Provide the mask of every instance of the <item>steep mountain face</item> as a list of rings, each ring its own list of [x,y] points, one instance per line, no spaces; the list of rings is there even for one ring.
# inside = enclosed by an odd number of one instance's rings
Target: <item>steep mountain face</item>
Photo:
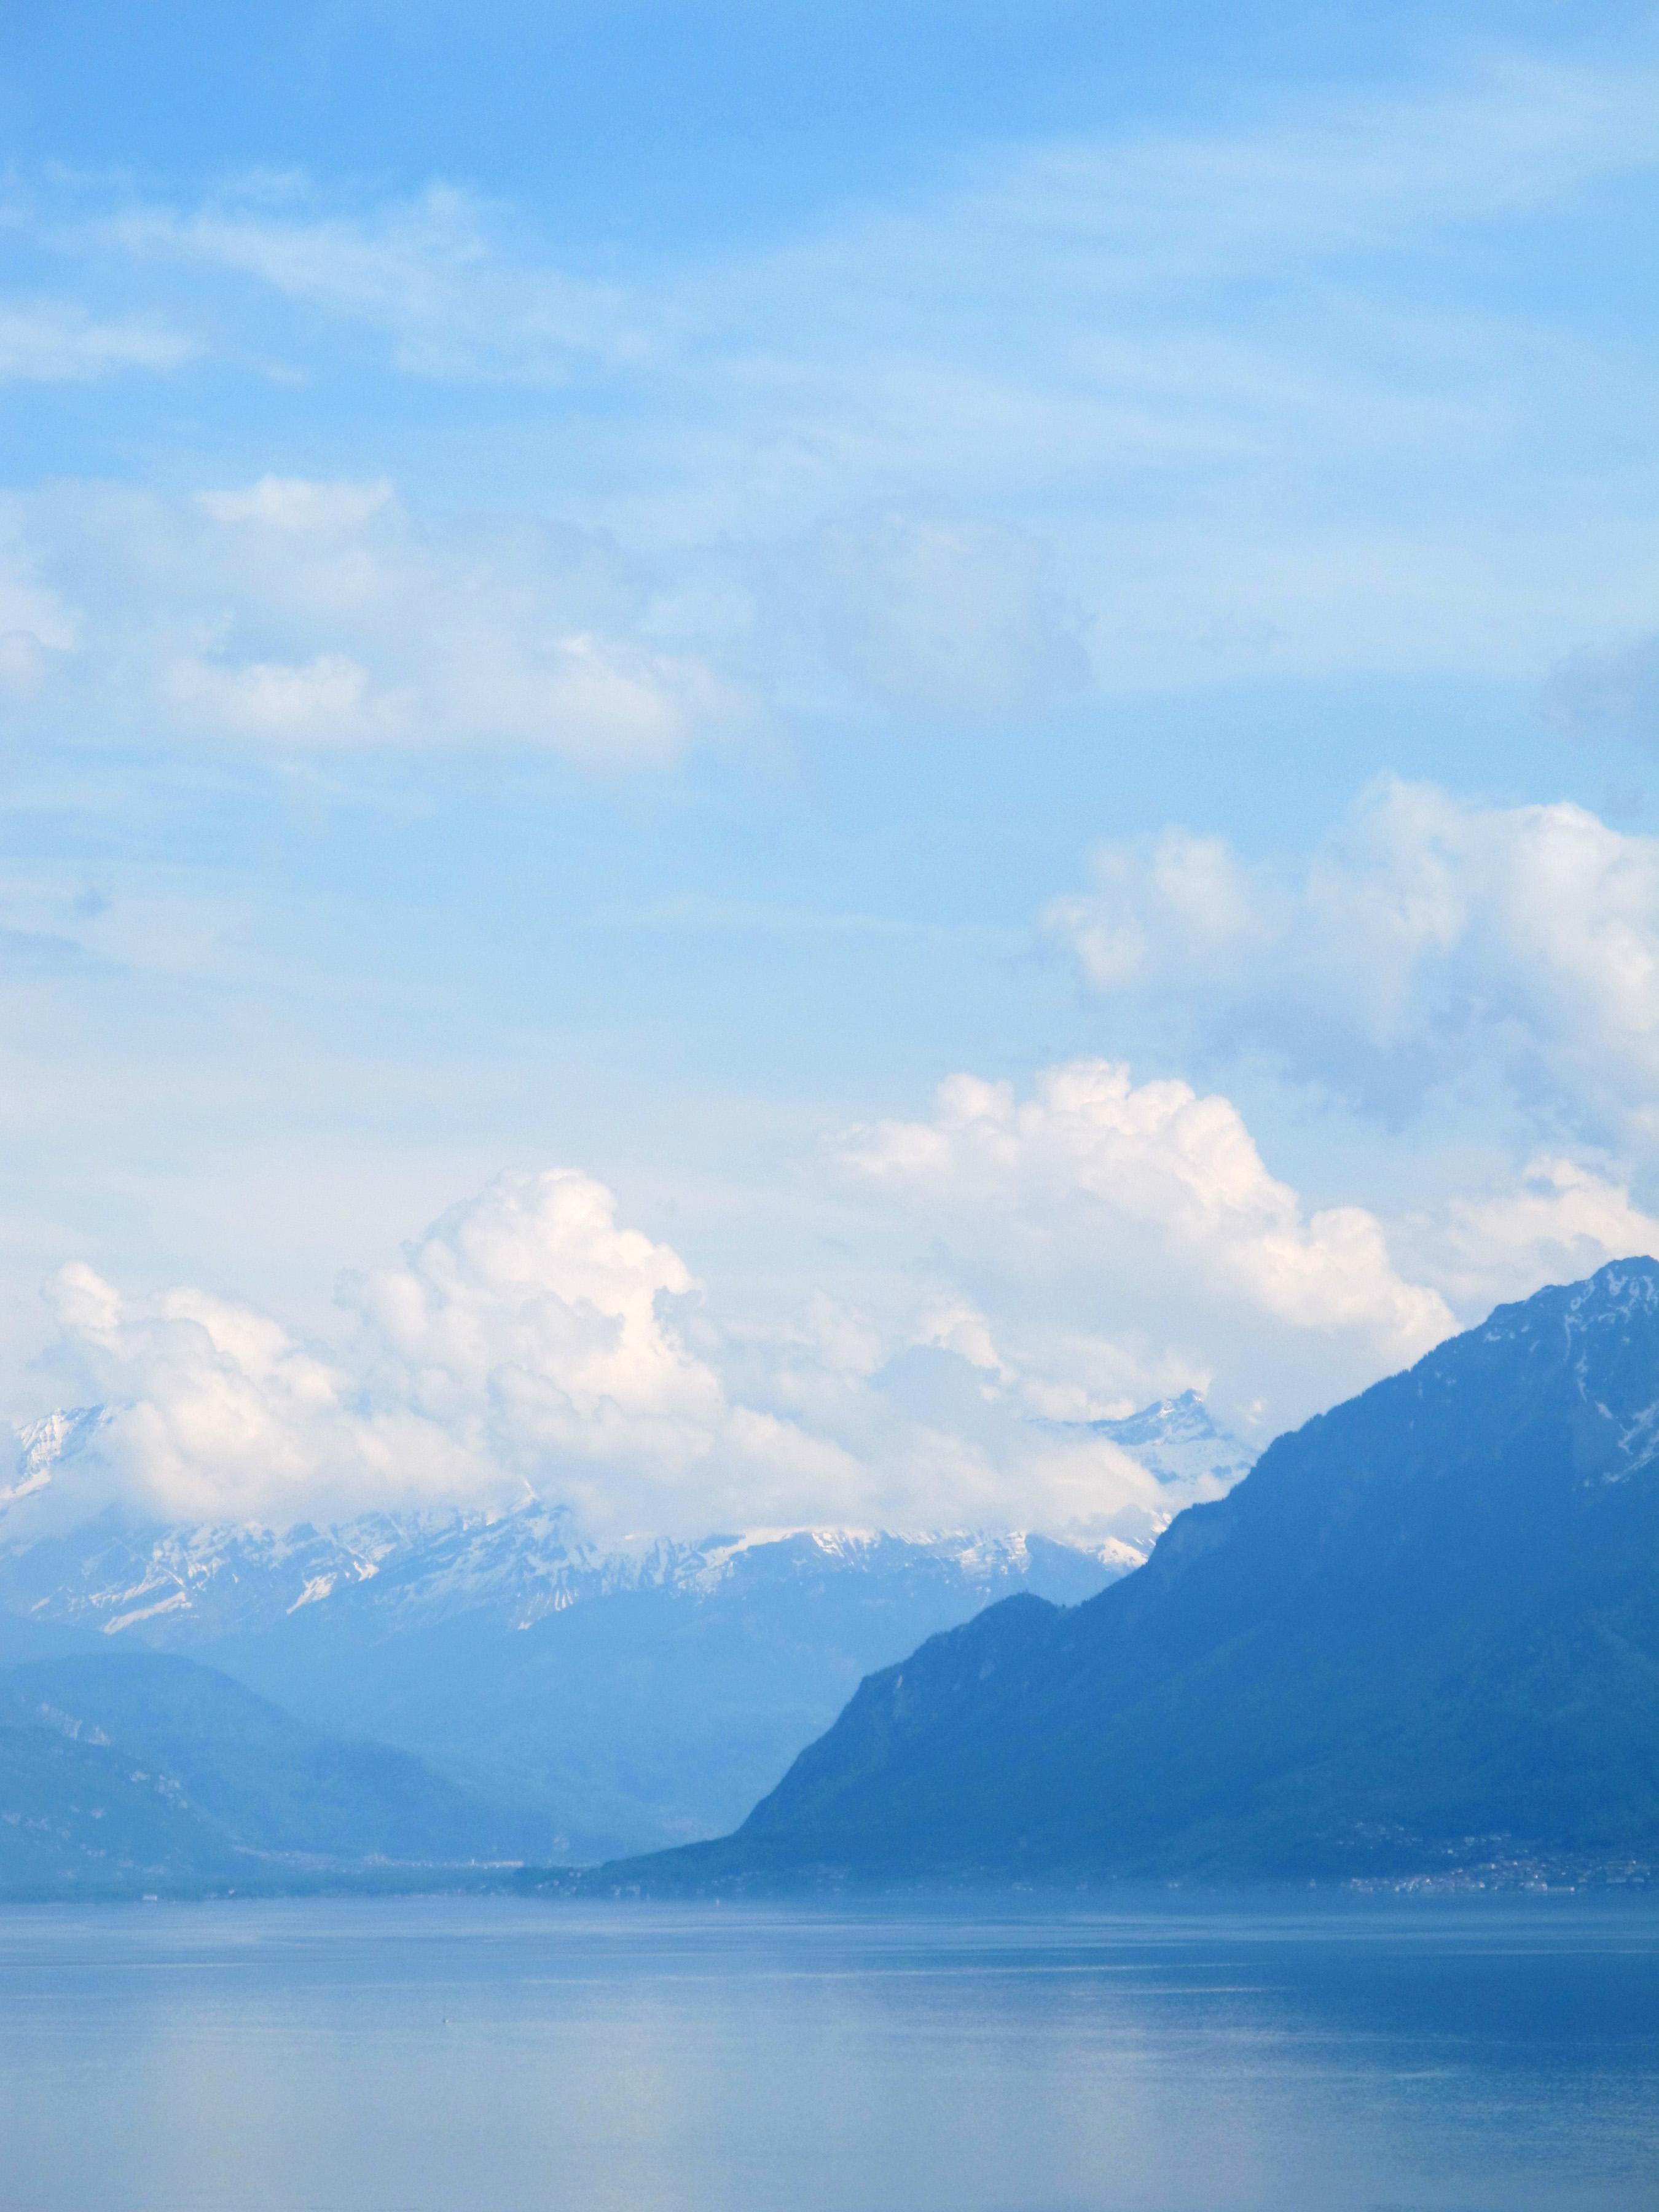
[[[548,1844],[546,1823],[482,1803],[405,1753],[374,1744],[339,1741],[300,1722],[219,1673],[177,1656],[106,1651],[23,1662],[0,1671],[0,1893],[122,1893],[149,1881],[270,1881],[283,1868],[358,1868],[386,1862],[449,1865],[519,1858]]]
[[[1397,1875],[1528,1860],[1612,1872],[1628,1861],[1659,1862],[1659,1266],[1644,1259],[1497,1311],[1485,1325],[1274,1444],[1229,1496],[1179,1516],[1143,1570],[1072,1610],[1016,1595],[873,1677],[733,1837],[629,1867],[624,1878],[666,1888],[838,1870],[860,1877]]]
[[[863,1675],[1015,1589],[1075,1604],[1141,1563],[1145,1544],[1111,1537],[1086,1547],[1015,1534],[908,1535],[830,1529],[770,1531],[603,1553],[580,1542],[560,1510],[533,1502],[506,1516],[372,1516],[333,1528],[136,1528],[109,1514],[66,1535],[28,1540],[21,1515],[0,1559],[0,1660],[20,1620],[98,1648],[139,1646],[202,1658],[326,1731],[374,1738],[421,1755],[472,1791],[544,1813],[562,1856],[589,1859],[714,1833],[733,1824],[836,1715]],[[1247,1456],[1188,1398],[1147,1409],[1124,1444],[1169,1490],[1171,1510],[1198,1486],[1222,1488]],[[19,1494],[38,1498],[60,1444],[70,1456],[96,1443],[95,1410],[55,1417],[25,1439]]]

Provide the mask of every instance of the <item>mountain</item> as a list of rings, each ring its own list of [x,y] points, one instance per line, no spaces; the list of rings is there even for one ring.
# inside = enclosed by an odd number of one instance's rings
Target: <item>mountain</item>
[[[1017,1595],[865,1681],[840,1717],[731,1838],[602,1871],[598,1883],[672,1889],[813,1878],[1448,1877],[1508,1880],[1528,1870],[1617,1879],[1659,1863],[1659,1265],[1637,1259],[1496,1311],[1486,1323],[1272,1445],[1231,1494],[1176,1517],[1144,1568],[1072,1609]]]
[[[133,1523],[112,1510],[70,1533],[0,1551],[0,1603],[9,1613],[165,1649],[194,1650],[276,1628],[309,1607],[373,1617],[390,1633],[483,1613],[520,1633],[578,1604],[661,1589],[706,1600],[752,1573],[758,1559],[811,1561],[816,1571],[884,1572],[903,1566],[985,1587],[1030,1579],[1064,1601],[1141,1564],[1146,1546],[1109,1536],[1085,1546],[1017,1534],[951,1534],[903,1536],[849,1529],[769,1530],[710,1537],[696,1545],[655,1540],[608,1552],[580,1541],[564,1510],[532,1501],[506,1514],[374,1515],[321,1529],[303,1523],[282,1531],[236,1523],[157,1527]]]
[[[39,1712],[9,1690],[0,1677],[0,1899],[58,1894],[127,1893],[158,1881],[187,1883],[233,1879],[234,1853],[225,1837],[186,1802],[173,1778],[146,1770],[131,1755],[101,1740],[82,1741],[75,1727],[44,1726]]]
[[[563,1515],[532,1505],[494,1521],[457,1516],[435,1524],[357,1522],[340,1530],[129,1529],[108,1522],[0,1560],[0,1589],[18,1617],[101,1647],[143,1645],[202,1658],[324,1729],[401,1745],[474,1791],[544,1811],[562,1855],[596,1858],[729,1827],[836,1713],[864,1674],[1011,1589],[1031,1585],[1065,1601],[1085,1596],[1139,1561],[1135,1550],[1110,1541],[1088,1553],[1036,1537],[909,1538],[817,1529],[599,1553],[574,1541]]]
[[[520,1858],[550,1842],[544,1821],[482,1803],[408,1753],[374,1743],[340,1741],[299,1721],[218,1672],[173,1656],[108,1651],[29,1661],[0,1670],[0,1893],[129,1889],[143,1881],[270,1881],[283,1866],[339,1869],[398,1862],[430,1867]]]
[[[1164,1398],[1125,1418],[1052,1425],[1076,1433],[1079,1429],[1114,1443],[1165,1485],[1229,1488],[1248,1472],[1256,1455],[1214,1422],[1202,1400],[1190,1389],[1173,1398]]]
[[[52,1416],[22,1437],[15,1513],[0,1522],[0,1661],[23,1621],[88,1648],[171,1650],[207,1662],[319,1729],[402,1747],[477,1795],[536,1808],[553,1827],[561,1856],[592,1859],[714,1833],[732,1825],[838,1712],[862,1676],[1015,1589],[1075,1603],[1140,1564],[1155,1528],[1189,1495],[1224,1488],[1249,1458],[1190,1396],[1146,1409],[1122,1449],[1142,1460],[1168,1497],[1162,1510],[1087,1545],[1015,1534],[902,1534],[840,1529],[765,1530],[604,1552],[580,1541],[565,1512],[533,1500],[508,1514],[378,1515],[331,1528],[138,1527],[108,1511],[64,1534],[31,1534],[30,1512],[95,1444],[103,1417],[96,1407]]]
[[[383,1576],[338,1603],[213,1647],[216,1661],[315,1718],[417,1747],[468,1784],[546,1808],[579,1856],[605,1856],[611,1837],[641,1848],[727,1827],[833,1717],[861,1676],[938,1627],[953,1625],[1028,1578],[1073,1598],[1091,1594],[1125,1566],[1036,1540],[921,1540],[821,1530],[764,1539],[656,1548],[628,1575],[611,1559],[562,1589],[568,1602],[516,1614],[492,1604],[439,1605],[421,1590],[402,1602],[398,1578]]]

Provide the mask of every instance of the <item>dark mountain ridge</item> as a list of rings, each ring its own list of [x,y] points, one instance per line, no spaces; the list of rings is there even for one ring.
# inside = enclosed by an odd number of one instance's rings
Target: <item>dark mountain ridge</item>
[[[1525,1859],[1618,1869],[1659,1860],[1659,1264],[1640,1258],[1515,1305],[1273,1444],[1229,1496],[1179,1515],[1142,1569],[1073,1609],[1016,1595],[865,1681],[837,1721],[730,1838],[601,1870],[595,1885],[677,1888],[808,1880],[1387,1877]]]

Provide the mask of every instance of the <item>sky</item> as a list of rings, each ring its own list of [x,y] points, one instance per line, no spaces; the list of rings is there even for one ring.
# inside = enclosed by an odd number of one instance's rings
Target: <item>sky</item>
[[[1659,409],[1653,378],[1659,219],[1659,33],[1637,7],[1368,5],[839,4],[82,4],[13,0],[0,46],[0,1415],[111,1406],[78,1500],[276,1522],[396,1503],[563,1498],[597,1536],[769,1525],[1142,1527],[1159,1501],[1090,1423],[1188,1388],[1255,1446],[1515,1297],[1659,1243]]]

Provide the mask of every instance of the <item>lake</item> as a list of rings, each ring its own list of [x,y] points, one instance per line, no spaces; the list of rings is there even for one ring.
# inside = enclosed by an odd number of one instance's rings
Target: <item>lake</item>
[[[0,2206],[9,2212],[1509,2212],[1659,2203],[1659,1905],[1559,1899],[1057,1906],[678,1907],[448,1899],[0,1908]]]

